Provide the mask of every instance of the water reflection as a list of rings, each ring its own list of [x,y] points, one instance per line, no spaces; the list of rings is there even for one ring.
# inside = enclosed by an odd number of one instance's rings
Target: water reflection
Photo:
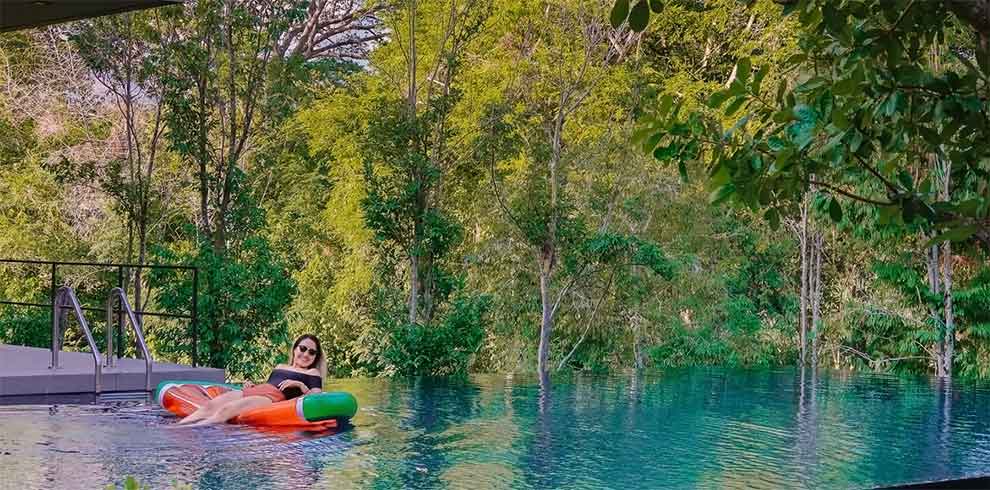
[[[814,480],[813,472],[817,466],[818,444],[817,446],[819,428],[817,400],[818,384],[817,370],[812,367],[801,367],[799,373],[797,392],[798,396],[796,422],[797,428],[796,469],[802,487],[811,487]]]
[[[130,474],[158,489],[176,480],[204,488],[471,488],[861,488],[990,472],[990,430],[987,411],[990,395],[984,387],[806,370],[748,371],[699,369],[650,374],[631,372],[624,376],[557,378],[552,382],[524,376],[474,376],[468,379],[340,380],[329,388],[352,391],[362,403],[350,429],[316,434],[226,426],[197,430],[167,430],[174,419],[158,409],[143,407],[0,407],[0,475],[19,475],[11,488],[101,488]]]

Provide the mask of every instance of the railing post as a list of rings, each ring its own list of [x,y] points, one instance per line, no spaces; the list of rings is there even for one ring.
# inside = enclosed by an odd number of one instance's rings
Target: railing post
[[[59,357],[58,355],[60,348],[58,341],[60,328],[60,317],[59,312],[61,300],[61,295],[55,293],[52,297],[52,328],[51,351],[51,362],[50,369],[59,369]]]
[[[113,341],[115,326],[113,322],[114,311],[113,309],[114,297],[113,290],[107,299],[105,312],[106,314],[106,328],[107,342],[105,367],[114,367],[116,359],[113,353]]]
[[[192,297],[192,304],[191,308],[193,344],[192,361],[193,367],[198,367],[198,319],[197,315],[198,307],[198,267],[194,267],[193,270]]]
[[[57,266],[55,262],[51,263],[50,294],[50,302],[53,306],[53,310],[52,322],[54,323],[56,319],[57,310],[54,309],[54,307],[56,296],[56,268]],[[52,342],[56,341],[54,335],[52,338]]]
[[[117,322],[115,331],[117,338],[117,352],[116,356],[119,358],[123,357],[123,338],[124,334],[123,329],[123,311],[118,307],[117,314]],[[124,290],[124,277],[123,266],[118,266],[118,287],[122,290]],[[108,327],[108,335],[112,334]]]

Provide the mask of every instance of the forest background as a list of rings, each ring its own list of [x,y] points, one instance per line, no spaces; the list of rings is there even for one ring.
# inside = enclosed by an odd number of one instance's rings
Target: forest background
[[[470,372],[596,372],[706,365],[762,367],[809,363],[825,367],[983,378],[990,376],[990,274],[986,266],[990,22],[940,2],[885,1],[589,0],[520,1],[515,0],[190,0],[186,4],[0,36],[0,253],[4,258],[192,265],[199,268],[198,323],[146,317],[146,334],[156,357],[190,363],[195,330],[200,363],[225,368],[233,379],[257,377],[280,359],[291,336],[311,331],[321,337],[334,376],[443,375]],[[124,280],[136,309],[189,314],[193,279],[182,272],[130,270]],[[46,347],[50,342],[49,313],[41,308],[1,306],[0,342]],[[44,303],[51,278],[43,266],[0,265],[0,300]],[[65,267],[60,278],[96,307],[116,280],[116,269]],[[67,345],[81,347],[81,337],[70,328]],[[965,4],[990,11],[985,0]]]

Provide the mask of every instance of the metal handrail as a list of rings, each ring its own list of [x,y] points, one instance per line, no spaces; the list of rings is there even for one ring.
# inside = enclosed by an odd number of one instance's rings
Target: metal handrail
[[[144,338],[142,325],[129,304],[126,294],[122,288],[116,287],[111,290],[109,294],[106,306],[107,322],[107,339],[106,362],[106,367],[115,367],[117,358],[113,349],[113,327],[115,326],[113,304],[115,300],[119,300],[120,306],[134,331],[136,336],[137,343],[141,350],[146,363],[146,391],[151,391],[151,376],[153,360]]]
[[[56,291],[52,306],[52,323],[53,329],[51,353],[52,359],[50,369],[59,369],[59,355],[64,339],[64,331],[61,325],[65,315],[63,309],[70,306],[75,314],[77,320],[85,335],[93,354],[95,367],[94,390],[96,394],[101,393],[102,385],[102,366],[100,360],[100,353],[82,311],[81,305],[73,289],[68,286],[62,286]],[[68,306],[64,303],[67,297],[70,302]]]
[[[57,287],[57,266],[67,266],[108,267],[117,268],[117,287],[124,288],[124,270],[162,269],[169,270],[192,271],[192,299],[189,310],[190,315],[171,314],[160,312],[135,311],[135,314],[142,318],[146,315],[155,317],[172,318],[182,318],[191,320],[192,344],[191,360],[194,367],[198,366],[199,339],[198,304],[198,268],[193,266],[149,264],[107,263],[71,261],[51,261],[20,259],[8,259],[0,258],[0,265],[5,264],[39,265],[50,266],[50,288],[48,296],[53,302],[48,304],[32,302],[10,301],[0,298],[0,305],[52,308]],[[88,308],[84,306],[83,311],[105,311],[98,308]],[[118,356],[122,356],[122,352],[118,351]]]

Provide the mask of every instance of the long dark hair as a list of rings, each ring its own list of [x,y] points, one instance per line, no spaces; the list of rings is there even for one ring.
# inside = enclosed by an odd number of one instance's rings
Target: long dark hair
[[[308,339],[313,341],[316,345],[317,353],[312,363],[307,368],[315,368],[319,370],[322,378],[326,378],[327,370],[324,353],[320,340],[315,335],[309,334],[304,334],[297,338],[292,345],[289,359],[289,363],[291,367],[298,346],[302,341]]]

